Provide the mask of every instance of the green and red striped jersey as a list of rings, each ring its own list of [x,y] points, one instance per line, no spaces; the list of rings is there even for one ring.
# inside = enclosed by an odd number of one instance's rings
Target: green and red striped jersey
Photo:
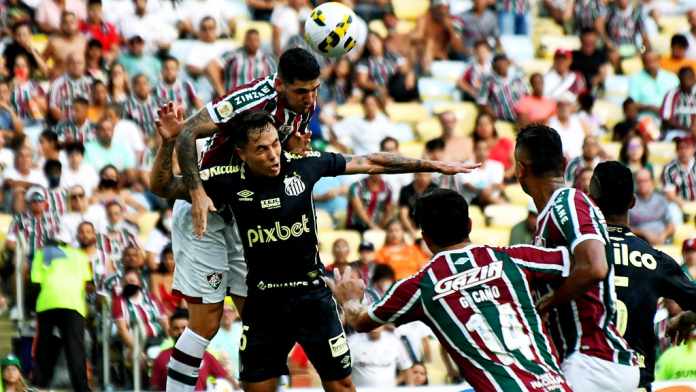
[[[618,332],[614,324],[616,295],[614,285],[614,269],[612,263],[608,262],[609,272],[604,280],[596,284],[588,291],[569,303],[557,307],[550,311],[547,326],[562,360],[577,351],[605,360],[631,366],[636,363],[634,353]],[[577,245],[586,240],[598,240],[609,247],[608,230],[602,213],[584,193],[572,188],[565,187],[556,190],[545,207],[538,216],[535,245],[547,247],[566,247],[572,256]],[[542,296],[557,288],[561,283],[555,282],[539,288],[537,294]],[[607,260],[611,260],[611,249],[607,248]]]
[[[569,274],[569,256],[566,248],[547,249],[526,245],[504,248],[470,245],[460,249],[438,253],[418,274],[397,282],[388,290],[384,297],[369,308],[368,314],[375,322],[403,324],[419,319],[429,325],[458,366],[464,377],[477,391],[545,391],[571,391],[563,376],[550,337],[546,334],[532,298],[531,288],[550,282],[556,282]]]

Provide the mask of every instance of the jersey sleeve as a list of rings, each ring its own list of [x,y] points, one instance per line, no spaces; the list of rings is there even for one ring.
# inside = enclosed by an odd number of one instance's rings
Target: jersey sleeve
[[[344,174],[346,169],[346,158],[341,154],[326,152],[312,151],[305,154],[304,157],[292,153],[286,152],[284,153],[287,159],[291,160],[296,158],[301,159],[301,163],[306,171],[313,177],[313,182],[317,182],[322,177],[333,177],[339,175]]]
[[[393,323],[399,325],[418,320],[423,315],[423,311],[421,297],[420,283],[424,275],[424,269],[420,272],[407,278],[402,279],[393,284],[383,297],[378,301],[370,306],[368,310],[369,317],[374,321],[381,324]]]
[[[563,191],[566,195],[559,195],[551,208],[552,218],[553,223],[568,243],[571,254],[573,253],[576,246],[582,242],[591,239],[600,241],[604,244],[606,244],[605,236],[603,234],[598,211],[584,194],[573,189],[567,189]]]
[[[660,291],[661,296],[672,299],[677,302],[683,310],[687,310],[696,311],[696,283],[693,282],[673,259],[664,253],[660,253],[661,261],[659,269],[658,287]]]
[[[277,93],[274,86],[275,75],[268,76],[270,77],[255,80],[247,84],[239,86],[228,93],[221,99],[208,103],[205,107],[212,121],[216,124],[222,124],[226,123],[237,115],[246,111],[262,109],[268,102],[277,98]]]
[[[564,247],[549,248],[545,248],[529,245],[515,245],[515,246],[495,248],[496,251],[506,254],[532,280],[537,281],[552,281],[567,277],[570,272],[570,258],[568,250]]]

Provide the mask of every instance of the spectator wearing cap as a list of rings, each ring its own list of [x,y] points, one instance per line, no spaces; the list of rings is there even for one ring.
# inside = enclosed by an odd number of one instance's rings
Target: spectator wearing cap
[[[76,20],[84,20],[86,17],[86,5],[84,0],[66,0],[62,1],[58,0],[41,0],[36,9],[35,19],[41,31],[48,34],[57,32],[61,27],[62,17],[65,12],[71,12],[76,18]]]
[[[644,17],[642,10],[642,5],[635,5],[631,0],[617,0],[610,7],[607,16],[605,30],[599,30],[605,33],[603,39],[608,48],[617,51],[622,58],[630,57],[641,51],[638,45],[638,38],[648,52],[651,48],[649,37],[647,33]]]
[[[529,245],[534,243],[534,234],[536,230],[538,212],[534,203],[530,200],[528,204],[528,216],[522,221],[516,224],[511,228],[509,241],[509,245]]]
[[[654,52],[648,52],[642,54],[643,69],[629,78],[629,96],[638,104],[641,116],[649,115],[656,120],[659,115],[660,107],[667,92],[676,87],[679,83],[679,79],[673,74],[659,68],[659,56]]]
[[[489,47],[502,48],[500,41],[500,31],[495,13],[488,8],[489,0],[474,0],[473,7],[469,10],[453,18],[455,26],[463,41],[463,46],[467,53],[471,53],[472,49],[475,49],[479,42],[485,42]]]
[[[417,231],[419,227],[415,220],[415,210],[416,200],[421,196],[439,187],[433,183],[432,173],[415,173],[413,182],[401,189],[398,202],[399,210],[399,218],[404,228],[414,240],[419,237]]]
[[[95,139],[95,126],[88,118],[89,101],[86,97],[78,96],[73,99],[73,117],[61,120],[54,128],[54,132],[58,135],[58,140],[62,143],[71,143],[75,142],[85,144]]]
[[[109,62],[118,56],[121,38],[119,32],[113,24],[104,20],[103,15],[102,0],[88,0],[87,11],[87,18],[80,21],[79,26],[80,31],[89,39],[97,40],[101,45],[104,57]]]
[[[600,156],[601,150],[597,136],[589,135],[584,138],[582,148],[582,154],[568,162],[565,170],[564,179],[569,186],[573,185],[579,173],[586,168],[593,170],[602,160]]]
[[[688,67],[695,71],[696,71],[696,59],[690,59],[686,57],[689,46],[689,40],[682,34],[676,34],[672,36],[670,46],[670,53],[662,56],[660,63],[661,68],[673,73],[677,74],[682,67]]]
[[[94,168],[84,161],[84,146],[80,143],[68,143],[65,147],[67,158],[67,163],[63,168],[61,178],[61,187],[68,189],[74,186],[78,185],[82,187],[87,197],[91,196],[99,181],[97,173]]]
[[[172,101],[177,103],[184,111],[185,116],[187,117],[197,110],[203,107],[203,101],[199,98],[191,81],[182,79],[179,75],[180,73],[180,67],[179,60],[171,56],[164,59],[162,65],[161,77],[156,87],[154,92],[157,102],[163,104]]]
[[[155,57],[145,52],[145,40],[140,32],[136,31],[127,36],[127,50],[121,53],[118,59],[118,63],[122,64],[127,75],[134,76],[140,74],[144,74],[148,79],[151,85],[155,85],[158,81],[161,70],[161,65],[159,60]]]
[[[276,56],[280,56],[285,49],[290,38],[300,33],[301,29],[301,24],[308,18],[311,11],[307,4],[307,0],[289,0],[286,4],[278,3],[274,6],[270,18],[270,22],[272,26],[272,46],[273,52]]]
[[[23,187],[27,188],[33,185],[46,186],[48,185],[45,177],[40,170],[33,168],[32,151],[30,147],[25,145],[19,148],[15,154],[14,167],[7,168],[3,174],[4,186],[7,188]]]
[[[570,70],[572,59],[572,51],[558,48],[555,53],[552,68],[548,71],[544,77],[544,96],[555,100],[559,98],[564,94],[571,93],[576,97],[588,90],[583,77],[579,72]]]
[[[388,224],[384,246],[375,253],[375,262],[389,265],[394,271],[397,280],[411,275],[415,273],[424,265],[428,258],[419,246],[414,244],[410,244],[406,242],[404,229],[401,223],[397,220],[393,220]]]
[[[65,11],[61,14],[60,31],[50,37],[47,45],[43,53],[43,57],[47,62],[52,60],[53,66],[48,73],[53,77],[59,77],[64,71],[68,56],[84,56],[87,48],[87,41],[83,34],[79,31],[78,20],[75,12]]]
[[[24,212],[14,215],[8,231],[5,243],[6,249],[15,250],[17,241],[21,239],[25,245],[25,254],[28,255],[30,260],[36,250],[42,248],[49,238],[52,238],[59,231],[60,225],[59,216],[48,209],[47,197],[45,189],[37,186],[32,186],[25,192],[24,199],[28,206]]]
[[[372,278],[375,267],[374,258],[375,247],[371,242],[363,240],[358,247],[358,260],[350,263],[351,269],[359,272],[361,277],[367,286],[370,282]]]
[[[393,215],[394,207],[392,203],[393,197],[393,192],[387,181],[386,183],[380,174],[373,174],[351,185],[349,189],[348,196],[349,201],[346,228],[363,232],[370,229],[384,229]]]
[[[159,103],[157,97],[152,94],[150,80],[143,74],[137,74],[132,79],[132,93],[126,102],[124,108],[125,115],[139,126],[146,138],[151,138],[155,136],[156,130],[155,121],[157,117],[157,111],[159,108]]]
[[[511,63],[507,56],[500,54],[494,57],[492,67],[494,72],[483,80],[479,93],[477,97],[477,102],[485,112],[499,120],[514,122],[518,119],[514,109],[515,104],[528,92],[525,83],[519,74],[514,70],[510,69]]]
[[[580,72],[584,77],[586,85],[589,89],[593,90],[601,86],[609,70],[609,61],[606,50],[598,45],[598,35],[597,30],[591,28],[581,29],[580,38],[580,48],[572,51],[572,57],[571,70]],[[591,0],[600,4],[602,0]]]
[[[696,281],[696,238],[692,238],[684,241],[682,245],[682,253],[683,261],[682,268],[686,274],[692,281]]]
[[[669,200],[676,203],[681,206],[686,202],[696,201],[696,160],[694,157],[696,150],[694,140],[690,135],[689,137],[679,138],[676,141],[676,159],[673,160],[664,167],[662,178],[663,191]]]
[[[89,164],[96,170],[100,170],[107,165],[114,165],[120,171],[131,169],[135,168],[135,157],[132,150],[126,145],[120,142],[113,140],[114,132],[114,124],[108,117],[103,117],[96,125],[96,138],[85,145],[85,161]]]
[[[665,136],[665,140],[670,141],[677,137],[691,136],[696,135],[696,121],[693,120],[696,115],[696,99],[694,87],[696,83],[696,75],[693,68],[687,66],[679,69],[678,73],[679,81],[679,85],[666,93],[660,109],[660,116],[662,119],[662,126]]]
[[[473,60],[465,69],[463,73],[457,82],[457,86],[462,93],[462,99],[468,101],[475,101],[481,87],[482,82],[484,78],[492,73],[491,61],[492,57],[491,49],[488,43],[484,40],[478,40],[473,47]]]
[[[441,128],[441,134],[440,138],[444,141],[445,145],[444,160],[451,161],[465,161],[471,158],[473,148],[472,141],[470,137],[458,135],[459,131],[458,130],[459,120],[454,112],[450,110],[445,110],[437,115],[438,120]]]
[[[531,5],[529,0],[496,0],[496,9],[498,13],[498,19],[500,30],[502,35],[529,35],[531,32]]]
[[[366,92],[375,92],[386,97],[386,86],[390,78],[396,73],[399,66],[407,60],[397,54],[386,50],[383,39],[374,32],[369,32],[367,36],[366,44],[362,59],[357,64],[355,68],[356,73],[355,78],[356,83],[359,88]]]
[[[0,361],[0,390],[7,392],[27,392],[35,390],[29,387],[24,379],[21,370],[21,364],[19,358],[13,354],[9,354]]]
[[[556,113],[556,101],[545,96],[544,94],[545,78],[539,73],[533,73],[530,78],[531,93],[524,96],[515,104],[514,109],[518,117],[518,121],[520,125],[535,123],[545,123]]]
[[[420,59],[421,68],[428,73],[433,60],[447,60],[451,58],[459,58],[465,51],[464,43],[457,28],[457,24],[452,16],[450,15],[449,0],[431,0],[429,10],[417,20],[416,26],[414,32],[414,36],[421,40],[423,49]]]
[[[71,237],[63,229],[35,253],[31,269],[31,282],[40,285],[40,289],[36,304],[37,320],[38,326],[35,357],[36,363],[34,375],[36,385],[42,389],[50,386],[60,347],[64,347],[72,386],[74,391],[88,391],[84,335],[85,331],[85,317],[87,312],[86,297],[86,283],[92,282],[92,274],[88,258],[83,252],[68,245]],[[61,344],[57,346],[53,329],[59,329]]]
[[[72,107],[75,97],[81,97],[90,98],[92,80],[85,74],[85,62],[83,53],[70,53],[66,59],[66,71],[64,75],[54,80],[51,84],[49,90],[49,112],[53,120],[60,121],[68,117],[72,117]]]
[[[675,227],[667,198],[655,190],[652,174],[648,170],[642,169],[635,174],[636,188],[636,198],[635,205],[629,212],[629,219],[631,231],[648,242],[653,246],[665,244],[674,233]]]
[[[563,152],[567,159],[570,160],[581,155],[583,141],[587,133],[585,128],[576,113],[576,97],[572,94],[567,92],[560,97],[557,102],[557,108],[556,115],[550,118],[547,125],[558,132],[561,138],[563,145]]]

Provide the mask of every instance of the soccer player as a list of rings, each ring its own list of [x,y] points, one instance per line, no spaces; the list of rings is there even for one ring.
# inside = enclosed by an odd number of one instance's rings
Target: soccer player
[[[546,334],[532,298],[531,287],[561,280],[568,275],[570,267],[569,253],[565,248],[547,249],[531,246],[517,246],[506,248],[496,248],[471,244],[469,240],[471,225],[466,200],[455,191],[439,189],[419,198],[416,205],[417,220],[423,229],[423,238],[435,256],[424,268],[410,277],[397,281],[381,299],[368,308],[361,303],[364,292],[364,281],[352,277],[349,271],[337,276],[336,296],[342,304],[347,322],[360,332],[369,331],[383,324],[392,323],[399,325],[418,320],[429,325],[459,368],[463,376],[476,391],[571,391],[564,378],[550,339]]]
[[[613,322],[616,310],[612,265],[608,263],[605,246],[610,243],[603,215],[586,194],[565,186],[563,175],[565,163],[560,135],[554,130],[544,125],[531,125],[521,130],[517,137],[515,153],[516,175],[524,191],[531,196],[539,212],[534,245],[548,247],[565,246],[572,255],[571,274],[572,278],[560,284],[555,282],[535,291],[541,298],[537,304],[539,311],[543,314],[548,313],[547,326],[561,358],[563,371],[571,387],[578,391],[633,391],[639,383],[639,373],[634,353],[620,335]]]
[[[633,177],[631,171],[619,162],[612,161],[598,164],[590,184],[590,195],[606,217],[611,242],[609,254],[614,263],[618,311],[617,328],[638,355],[641,375],[639,386],[649,391],[654,377],[656,339],[653,323],[659,297],[663,297],[675,300],[683,310],[696,311],[696,284],[692,283],[677,263],[669,256],[653,248],[646,242],[633,234],[628,227],[628,211],[635,203]]]
[[[282,151],[274,117],[263,110],[243,114],[238,120],[235,132],[230,135],[236,154],[241,160],[241,164],[226,162],[202,170],[203,189],[224,221],[235,218],[242,240],[248,269],[247,282],[249,292],[242,311],[243,335],[240,346],[241,378],[248,392],[275,391],[278,377],[287,373],[287,355],[296,341],[302,345],[318,372],[326,391],[352,391],[350,354],[334,300],[322,277],[325,271],[318,255],[312,194],[313,185],[323,176],[364,173],[436,172],[448,174],[471,171],[478,165],[411,159],[388,153],[377,153],[364,156],[344,156],[339,154],[312,152],[301,155]],[[160,180],[168,185],[159,194],[168,198],[189,198],[190,194],[184,180],[167,172],[168,177]],[[197,368],[192,361],[170,367],[170,373],[176,375],[180,381],[192,381]],[[158,166],[171,168],[171,139],[167,139],[168,150],[156,156]],[[181,360],[200,359],[203,346],[197,352],[191,350],[180,355]],[[175,356],[180,346],[178,341],[172,359],[180,360]],[[158,170],[163,177],[166,171]]]

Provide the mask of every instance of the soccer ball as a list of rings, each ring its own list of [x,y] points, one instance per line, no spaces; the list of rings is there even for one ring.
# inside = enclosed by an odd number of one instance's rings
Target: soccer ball
[[[345,55],[357,45],[357,17],[351,9],[341,3],[333,2],[327,2],[313,9],[309,17],[305,23],[305,38],[312,48],[325,56],[336,58]]]

